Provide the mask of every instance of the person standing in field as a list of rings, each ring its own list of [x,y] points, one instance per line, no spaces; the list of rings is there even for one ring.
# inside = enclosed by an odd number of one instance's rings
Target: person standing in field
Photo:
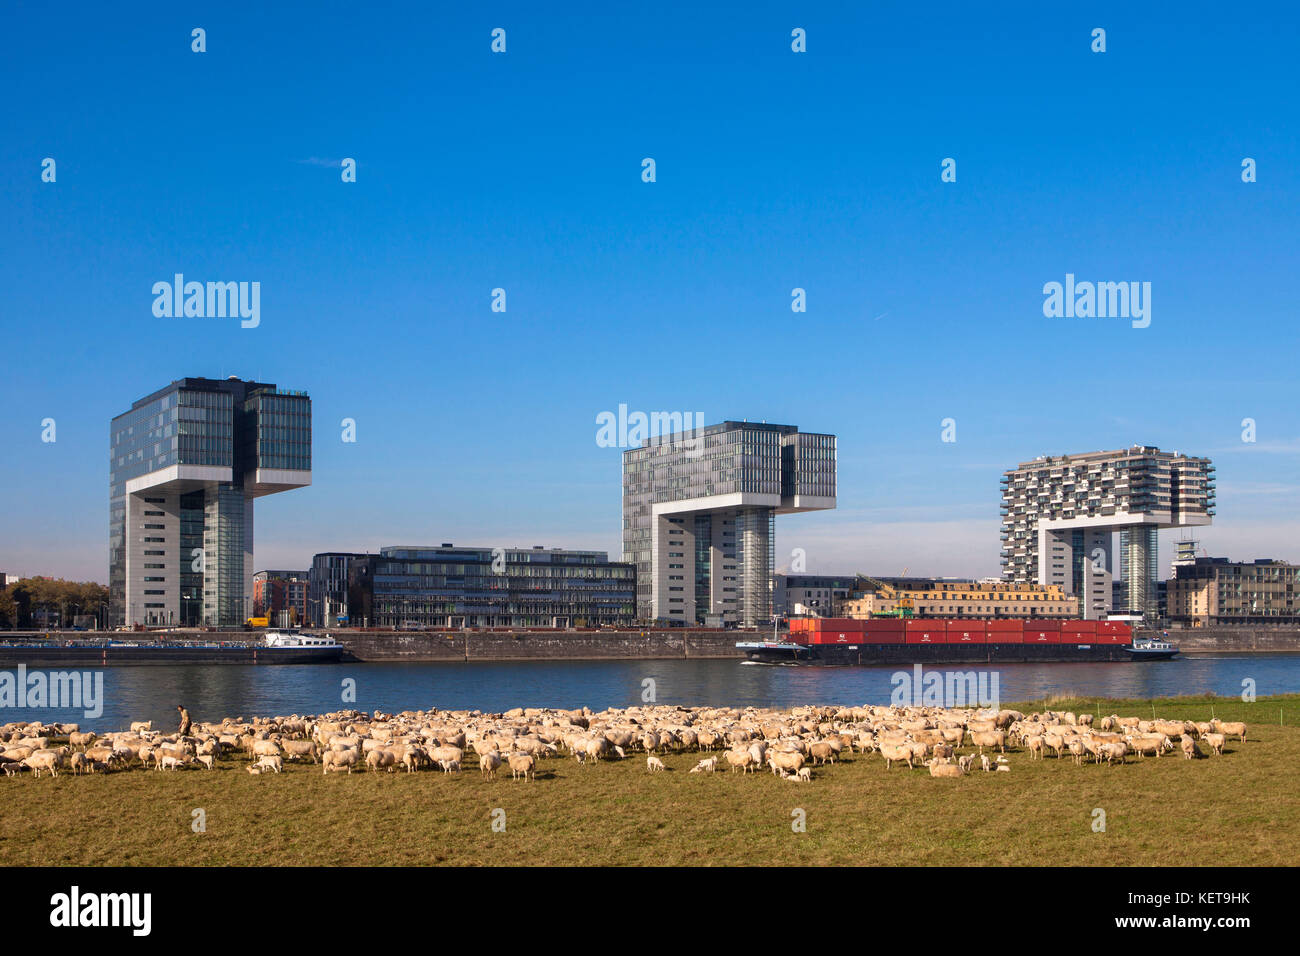
[[[182,705],[178,704],[177,709],[180,714],[180,723],[179,732],[180,736],[188,736],[191,728],[191,719],[189,713]]]

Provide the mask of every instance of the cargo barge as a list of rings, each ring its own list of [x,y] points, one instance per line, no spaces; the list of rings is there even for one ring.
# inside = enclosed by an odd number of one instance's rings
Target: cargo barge
[[[736,646],[749,661],[760,663],[824,665],[932,664],[967,664],[1168,660],[1180,653],[1175,645],[1157,641],[1134,641],[1129,623],[1112,621],[966,620],[885,618],[867,620],[820,618],[793,618],[787,640],[737,642]]]
[[[336,663],[341,659],[344,648],[331,637],[306,635],[295,632],[269,632],[262,640],[206,642],[194,641],[157,642],[138,642],[113,640],[18,643],[0,643],[0,667],[22,665],[55,667],[74,666],[82,667],[184,664],[261,664],[270,665]]]

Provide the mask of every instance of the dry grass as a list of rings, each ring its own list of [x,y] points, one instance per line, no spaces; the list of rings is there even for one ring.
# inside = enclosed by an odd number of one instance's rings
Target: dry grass
[[[827,864],[1294,865],[1300,861],[1300,803],[1292,786],[1300,755],[1300,695],[1245,704],[1230,699],[1190,698],[1155,703],[1160,716],[1202,720],[1211,714],[1251,724],[1246,744],[1229,743],[1225,756],[1188,762],[1176,754],[1115,766],[1074,766],[1069,759],[1033,761],[1013,750],[1011,773],[979,773],[960,780],[933,779],[924,769],[886,771],[879,755],[855,756],[834,767],[818,768],[810,785],[780,780],[769,774],[689,775],[695,753],[664,757],[668,773],[648,774],[643,756],[587,768],[569,759],[544,760],[536,782],[482,781],[477,772],[323,775],[317,766],[290,766],[283,775],[249,776],[242,760],[224,761],[217,771],[129,772],[86,778],[0,778],[0,863],[7,865],[586,864],[609,865]],[[1151,701],[1061,701],[1054,707],[1148,716]],[[206,809],[206,833],[191,832],[191,810]],[[807,833],[792,832],[792,810],[806,812]],[[1092,832],[1094,807],[1106,811],[1106,833]],[[506,832],[491,830],[493,808],[505,809]]]

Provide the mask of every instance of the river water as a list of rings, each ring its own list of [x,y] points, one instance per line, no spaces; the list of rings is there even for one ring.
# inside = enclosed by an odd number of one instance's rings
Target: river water
[[[102,676],[101,714],[88,716],[84,708],[15,706],[0,701],[0,721],[74,722],[98,731],[125,729],[131,720],[153,720],[155,728],[174,729],[177,703],[184,703],[195,720],[325,712],[335,710],[476,709],[494,713],[516,707],[603,708],[639,705],[651,689],[657,704],[789,707],[804,704],[889,704],[899,668],[763,666],[732,660],[702,661],[649,661],[305,665],[301,666],[195,665],[96,668],[79,673]],[[996,674],[998,698],[1004,702],[1037,700],[1054,693],[1085,697],[1147,698],[1191,694],[1241,695],[1245,681],[1253,680],[1256,695],[1300,693],[1300,654],[1253,654],[1236,656],[1187,655],[1173,661],[1137,663],[1007,664],[984,673],[989,683]],[[344,699],[353,681],[354,700]]]

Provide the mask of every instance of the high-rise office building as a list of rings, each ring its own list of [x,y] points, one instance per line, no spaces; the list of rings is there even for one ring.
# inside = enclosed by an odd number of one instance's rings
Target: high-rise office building
[[[1210,524],[1214,511],[1214,467],[1210,461],[1138,445],[1126,450],[1037,458],[1006,472],[1002,480],[1002,561],[1004,578],[1013,582],[1058,585],[1080,601],[1080,612],[1085,619],[1103,618],[1112,608],[1113,534],[1120,531],[1122,594],[1128,610],[1148,618],[1157,616],[1157,528]]]
[[[836,440],[834,435],[802,433],[794,426],[729,421],[689,431],[653,437],[623,453],[623,559],[637,566],[637,618],[693,624],[740,624],[753,627],[770,621],[773,607],[774,516],[836,507]]]
[[[110,621],[118,623],[226,626],[241,624],[250,615],[253,590],[253,500],[258,497],[311,484],[311,407],[308,395],[233,377],[223,380],[185,377],[135,402],[129,411],[112,419],[110,435],[110,526],[109,537]]]

